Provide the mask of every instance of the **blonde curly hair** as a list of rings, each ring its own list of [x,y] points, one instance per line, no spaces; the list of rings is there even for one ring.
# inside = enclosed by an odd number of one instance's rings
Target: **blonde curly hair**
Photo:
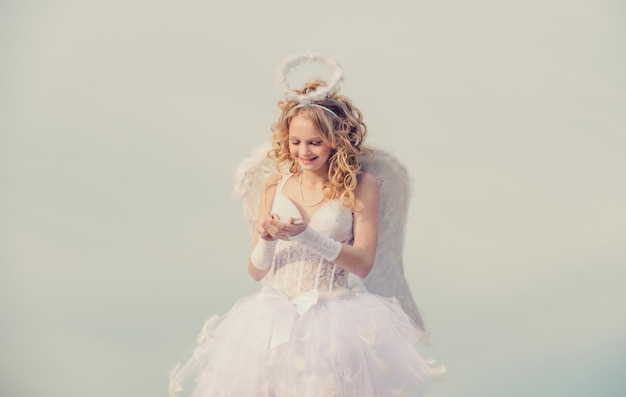
[[[374,152],[363,145],[367,130],[361,111],[354,106],[348,97],[334,93],[326,98],[315,103],[333,111],[335,116],[321,108],[310,106],[299,106],[297,101],[282,101],[277,104],[282,111],[277,122],[272,125],[273,134],[272,148],[268,153],[268,157],[276,161],[277,169],[281,164],[288,163],[290,173],[296,173],[300,171],[300,167],[294,158],[290,155],[289,142],[289,126],[294,117],[299,115],[311,120],[320,134],[323,141],[331,147],[331,154],[329,158],[328,179],[323,189],[324,196],[328,199],[339,199],[344,206],[354,209],[355,199],[355,191],[357,184],[357,173],[361,170],[360,155]],[[327,86],[323,80],[316,80],[306,84],[303,90],[295,90],[300,94],[306,94],[313,91],[320,86]]]

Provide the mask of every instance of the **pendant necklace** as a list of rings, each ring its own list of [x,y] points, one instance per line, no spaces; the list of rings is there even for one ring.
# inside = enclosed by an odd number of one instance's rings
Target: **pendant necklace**
[[[305,200],[303,195],[302,184],[302,172],[300,172],[299,179],[299,190],[302,203],[307,207],[314,207],[320,204],[325,198],[323,194],[322,193],[322,197],[320,200],[313,204],[307,204]]]

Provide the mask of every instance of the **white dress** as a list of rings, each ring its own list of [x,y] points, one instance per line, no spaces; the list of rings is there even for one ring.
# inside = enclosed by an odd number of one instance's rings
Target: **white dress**
[[[351,290],[348,285],[348,272],[295,242],[279,240],[277,244],[272,268],[264,280],[261,290],[239,300],[226,315],[209,319],[198,339],[198,344],[188,360],[177,365],[170,377],[170,394],[198,397],[351,397],[423,396],[428,388],[434,373],[415,347],[423,333],[394,299]],[[343,206],[336,199],[324,203],[314,214],[308,226],[344,244],[351,244],[353,239],[353,219],[351,210]],[[284,219],[301,216],[295,204],[280,192],[288,177],[284,177],[278,185],[272,211]]]

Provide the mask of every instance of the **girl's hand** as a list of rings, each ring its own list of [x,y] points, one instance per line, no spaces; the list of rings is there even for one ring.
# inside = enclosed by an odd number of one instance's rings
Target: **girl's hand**
[[[256,224],[255,229],[260,238],[267,241],[272,241],[276,240],[268,231],[265,226],[267,223],[267,221],[272,219],[271,215],[267,214],[265,218],[266,219],[259,220]]]
[[[270,214],[266,218],[262,223],[263,228],[272,238],[276,239],[289,240],[289,237],[299,234],[306,228],[306,224],[303,223],[301,219],[288,218],[287,224],[280,221],[280,217],[276,214]]]

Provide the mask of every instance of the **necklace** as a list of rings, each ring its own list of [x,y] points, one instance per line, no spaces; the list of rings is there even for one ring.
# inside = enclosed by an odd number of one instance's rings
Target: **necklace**
[[[300,172],[299,179],[299,190],[302,203],[307,207],[314,207],[318,205],[325,199],[324,195],[322,195],[322,198],[315,203],[313,204],[307,204],[305,200],[303,195],[302,184],[302,172]]]

